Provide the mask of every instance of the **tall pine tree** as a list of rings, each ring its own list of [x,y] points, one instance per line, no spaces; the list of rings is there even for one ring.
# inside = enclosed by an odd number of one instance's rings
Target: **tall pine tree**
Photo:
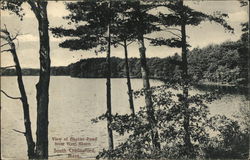
[[[97,1],[87,0],[82,2],[76,2],[66,3],[67,10],[69,10],[70,14],[64,18],[70,21],[68,22],[75,25],[70,29],[66,29],[62,27],[56,27],[51,29],[54,35],[60,37],[64,36],[66,37],[71,37],[58,45],[61,47],[68,48],[71,50],[87,50],[95,48],[97,52],[102,52],[107,51],[106,68],[106,88],[107,106],[107,110],[106,114],[107,122],[108,138],[109,150],[112,150],[114,148],[113,143],[113,135],[111,127],[112,118],[111,95],[111,59],[110,61],[111,53],[111,42],[112,22],[115,16],[115,11],[113,8],[114,2],[110,1],[101,0]]]
[[[161,29],[156,23],[160,22],[159,21],[158,17],[154,15],[149,13],[150,10],[159,6],[154,3],[153,3],[146,1],[142,1],[137,0],[137,1],[128,2],[131,6],[131,8],[128,13],[132,25],[135,27],[136,35],[135,35],[137,40],[139,49],[141,66],[141,73],[143,81],[143,87],[145,90],[145,100],[147,111],[148,120],[151,130],[151,137],[153,146],[155,150],[159,150],[160,148],[159,137],[157,129],[154,127],[156,123],[156,120],[154,115],[154,111],[151,94],[150,88],[149,75],[149,70],[147,65],[146,54],[145,40],[144,36],[147,34],[157,31],[160,31]]]
[[[127,81],[128,92],[130,109],[132,115],[133,114],[134,116],[135,112],[133,97],[133,91],[131,85],[130,75],[130,71],[128,57],[128,46],[136,40],[135,35],[136,33],[134,27],[130,22],[130,20],[127,16],[126,14],[126,10],[129,9],[129,6],[126,1],[123,2],[123,5],[121,5],[119,11],[117,12],[118,14],[113,23],[113,35],[113,43],[115,46],[119,45],[123,47],[124,51],[125,59],[125,69]]]
[[[166,8],[166,9],[170,10],[170,13],[161,13],[160,15],[161,19],[161,23],[167,28],[172,27],[180,27],[180,29],[176,28],[173,30],[181,32],[179,37],[177,34],[177,37],[169,39],[165,39],[165,37],[160,38],[150,42],[155,45],[166,45],[172,47],[179,47],[182,49],[181,56],[182,57],[181,66],[182,73],[181,74],[181,83],[183,90],[182,96],[180,100],[182,101],[183,105],[184,112],[183,116],[183,123],[184,135],[183,139],[184,145],[184,154],[189,158],[194,158],[194,148],[192,142],[191,132],[190,125],[190,113],[188,100],[189,92],[189,86],[192,81],[188,73],[188,65],[187,56],[188,48],[187,40],[186,25],[198,26],[201,22],[206,21],[216,22],[216,23],[221,25],[230,32],[233,32],[233,28],[229,25],[227,23],[224,18],[228,15],[218,12],[211,15],[206,14],[192,9],[184,4],[183,0],[180,0],[169,3]]]

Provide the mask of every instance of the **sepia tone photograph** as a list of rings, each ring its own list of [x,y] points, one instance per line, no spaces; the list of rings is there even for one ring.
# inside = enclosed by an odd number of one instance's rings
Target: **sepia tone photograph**
[[[230,159],[249,159],[250,149],[250,99],[249,68],[250,64],[249,55],[249,0],[0,0],[0,86],[1,130],[0,147],[2,160],[91,160],[100,159],[149,160],[153,159],[170,160],[207,159],[211,160]]]

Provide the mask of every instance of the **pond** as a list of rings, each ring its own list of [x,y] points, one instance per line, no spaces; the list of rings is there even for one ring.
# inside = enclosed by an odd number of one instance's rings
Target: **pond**
[[[107,148],[107,125],[105,121],[93,124],[90,120],[106,112],[106,79],[101,79],[73,78],[66,76],[52,76],[50,86],[49,119],[49,151],[50,159],[65,159],[71,151],[73,158],[81,157],[93,159],[103,148]],[[25,159],[27,156],[26,142],[23,135],[13,131],[13,129],[24,131],[22,106],[20,101],[7,98],[1,93],[1,149],[3,158],[16,159]],[[230,117],[238,111],[239,107],[245,103],[246,99],[243,93],[232,92],[224,94],[226,95],[221,99],[209,104],[209,109],[212,115],[217,114],[223,114]],[[126,78],[120,78],[118,79],[112,79],[112,113],[126,114],[130,112],[128,100]],[[35,85],[38,80],[38,76],[25,76],[24,81],[30,107],[32,125],[33,137],[35,137],[36,123],[36,92]],[[1,89],[13,96],[19,96],[19,91],[17,85],[16,77],[1,77]],[[142,88],[142,79],[132,79],[132,88],[135,90]],[[138,111],[139,107],[144,106],[144,100],[141,98],[135,100],[135,110]],[[114,134],[114,138],[115,146],[119,144],[124,138]],[[150,80],[151,86],[155,86],[162,85],[162,82],[155,80]],[[197,88],[190,92],[197,93],[204,93],[207,89]],[[77,142],[77,147],[75,146]]]

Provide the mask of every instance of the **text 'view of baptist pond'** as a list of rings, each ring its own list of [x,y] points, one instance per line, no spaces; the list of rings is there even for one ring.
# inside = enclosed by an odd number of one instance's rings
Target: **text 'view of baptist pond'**
[[[56,148],[54,148],[54,153],[65,153],[69,155],[68,157],[71,158],[80,158],[82,157],[78,154],[80,153],[82,154],[86,152],[90,152],[95,153],[95,149],[93,148],[84,148],[83,150],[83,147],[90,147],[92,142],[95,141],[97,141],[97,137],[95,138],[88,138],[90,137],[84,138],[76,138],[70,137],[62,138],[52,137],[52,139],[55,143]]]

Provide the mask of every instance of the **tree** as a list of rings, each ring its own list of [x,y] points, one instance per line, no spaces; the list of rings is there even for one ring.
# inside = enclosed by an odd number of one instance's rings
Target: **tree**
[[[243,32],[241,36],[240,43],[241,41],[241,46],[238,50],[240,58],[240,74],[242,78],[243,76],[243,83],[245,86],[249,85],[250,76],[249,72],[249,68],[248,66],[250,65],[249,56],[249,22],[243,22],[245,23],[241,23],[242,31]],[[240,1],[241,7],[245,7],[248,6],[248,2],[243,0]],[[249,86],[248,87],[249,89]]]
[[[243,46],[239,49],[240,57],[242,58],[241,65],[241,75],[243,75],[246,80],[247,85],[248,89],[248,93],[250,93],[250,82],[249,84],[250,76],[249,72],[250,70],[249,68],[250,64],[249,47],[249,38],[250,40],[249,33],[249,22],[246,22],[241,24],[242,26],[242,30],[243,34],[241,36],[241,40],[243,44]],[[241,7],[249,6],[249,2],[244,0],[240,0]],[[249,140],[249,144],[248,157],[250,157],[250,138]],[[247,94],[247,98],[248,102],[250,100],[250,96],[248,95]],[[248,113],[249,115],[249,109],[245,114]],[[248,129],[248,135],[249,133],[249,127]],[[246,119],[245,119],[246,121],[248,120]],[[247,66],[249,67],[246,67]]]
[[[135,113],[133,98],[133,91],[131,85],[130,76],[129,69],[128,56],[128,52],[127,48],[128,46],[126,38],[125,40],[124,38],[123,43],[125,58],[125,66],[127,81],[128,90],[129,100],[131,113],[134,115]]]
[[[87,25],[80,25],[75,28],[77,29],[71,29],[55,28],[51,31],[59,36],[79,37],[76,39],[67,40],[60,44],[61,47],[69,48],[73,50],[84,49],[88,49],[96,47],[104,41],[108,44],[109,49],[109,38],[102,35],[110,27],[110,34],[116,34],[112,27],[115,22],[114,22],[118,16],[119,9],[122,9],[123,13],[122,13],[129,21],[130,28],[135,26],[135,36],[139,43],[139,48],[141,59],[141,69],[143,81],[144,88],[148,90],[150,89],[148,67],[147,67],[145,51],[144,34],[151,33],[151,32],[160,30],[160,28],[153,24],[158,19],[154,16],[146,12],[156,6],[152,5],[141,5],[139,1],[125,1],[125,4],[118,1],[95,1],[97,2],[89,1],[84,2],[70,3],[67,7],[71,12],[71,14],[65,18],[74,23],[83,22],[88,22]],[[148,109],[148,120],[151,125],[152,131],[152,142],[156,149],[160,147],[159,143],[157,142],[158,136],[156,129],[154,129],[154,114],[151,97],[149,91],[145,98],[146,105]],[[112,4],[108,10],[107,5],[109,2]],[[109,91],[109,81],[107,78],[107,87]],[[111,95],[107,92],[108,97]],[[87,47],[84,46],[87,42]],[[109,107],[110,106],[108,101],[107,101]],[[109,54],[106,55],[109,57]]]
[[[107,118],[107,123],[108,137],[109,149],[112,150],[113,148],[113,135],[111,127],[110,129],[112,111],[111,102],[111,63],[110,59],[111,53],[111,43],[112,21],[114,18],[114,12],[111,8],[112,3],[109,1],[105,1],[103,0],[97,1],[88,0],[83,2],[70,3],[66,3],[67,8],[71,13],[65,17],[71,23],[78,24],[76,28],[70,29],[66,29],[62,27],[56,27],[51,29],[54,35],[60,37],[64,36],[69,37],[74,37],[74,39],[69,39],[59,44],[60,47],[67,48],[71,50],[86,50],[98,47],[100,48],[95,53],[107,51],[106,66],[107,71],[106,74],[106,86],[107,106],[107,110],[106,114]],[[85,22],[86,24],[81,25],[80,22]]]
[[[133,1],[135,2],[130,2],[132,11],[129,14],[131,21],[136,30],[136,38],[138,42],[140,56],[141,68],[141,73],[143,81],[143,88],[147,91],[145,95],[145,100],[147,111],[148,121],[150,125],[151,131],[152,144],[156,150],[160,148],[159,138],[158,133],[155,127],[154,126],[155,122],[154,111],[151,96],[150,90],[149,73],[146,57],[146,49],[144,41],[144,35],[155,31],[159,31],[160,29],[156,24],[155,26],[154,22],[158,22],[158,18],[155,16],[146,12],[155,7],[155,5],[145,4],[143,4],[139,1]]]
[[[127,21],[126,27],[127,27],[130,32],[132,28],[132,37],[128,37],[131,38],[137,39],[139,47],[140,56],[141,68],[141,73],[143,81],[143,88],[147,91],[145,95],[145,100],[147,111],[148,122],[150,126],[151,130],[151,135],[152,143],[155,149],[156,150],[160,149],[160,144],[158,141],[159,137],[157,131],[158,130],[154,127],[156,122],[155,122],[153,105],[152,102],[150,90],[149,75],[149,70],[147,65],[146,54],[146,50],[144,42],[144,35],[156,31],[161,31],[160,27],[157,26],[156,22],[159,22],[159,19],[154,15],[148,13],[148,11],[161,5],[156,5],[156,2],[152,3],[145,1],[145,3],[141,3],[140,1],[125,1],[125,9],[123,8],[124,12],[122,14],[123,18],[125,17]],[[118,40],[119,38],[125,42],[124,40],[127,40],[128,36],[128,35],[121,34],[121,32],[125,31],[121,29],[118,33]],[[123,44],[123,46],[125,46],[126,47],[127,46]],[[118,24],[120,20],[118,20]],[[125,51],[126,53],[126,49],[125,47]]]
[[[131,114],[135,114],[134,104],[133,99],[133,91],[131,85],[129,69],[128,54],[128,47],[135,39],[135,31],[133,25],[131,25],[129,19],[126,19],[126,13],[125,13],[127,8],[124,5],[123,8],[118,11],[118,16],[115,20],[114,22],[113,35],[114,39],[113,43],[116,45],[118,44],[122,46],[124,48],[125,62],[125,69],[127,81],[128,92],[130,108]],[[130,42],[128,44],[128,41],[132,41]],[[126,2],[125,0],[125,4],[126,6]]]
[[[181,47],[182,51],[182,55],[181,68],[182,71],[181,78],[183,89],[183,93],[181,97],[181,101],[183,102],[184,111],[184,117],[183,126],[185,133],[185,135],[183,139],[184,143],[184,151],[188,158],[193,158],[194,155],[191,153],[194,153],[193,146],[190,134],[190,120],[188,98],[188,89],[191,81],[188,74],[187,49],[188,45],[186,39],[187,35],[186,34],[186,25],[191,25],[196,26],[200,24],[201,22],[206,20],[213,21],[221,25],[226,29],[233,32],[233,28],[227,24],[224,18],[227,17],[227,14],[218,13],[213,15],[208,15],[201,12],[195,11],[187,6],[183,5],[183,0],[179,0],[171,3],[167,7],[172,13],[168,14],[161,13],[162,24],[167,27],[172,26],[179,26],[182,28],[176,30],[181,32],[181,36],[177,36],[177,39],[171,39],[174,41],[167,40],[163,38],[152,42],[153,44],[158,45],[167,45],[173,47]]]
[[[111,92],[111,63],[110,59],[111,55],[111,22],[113,18],[111,14],[111,9],[110,11],[111,6],[111,2],[108,2],[108,14],[109,14],[107,18],[108,18],[108,27],[107,25],[108,33],[108,42],[107,59],[107,69],[108,67],[107,76],[107,80],[106,84],[107,88],[107,120],[108,138],[109,150],[113,150],[114,148],[113,136],[113,132],[111,128],[112,119],[111,115],[112,116]]]
[[[24,134],[24,135],[26,139],[28,151],[28,155],[29,159],[31,159],[35,158],[35,152],[34,147],[35,149],[35,144],[32,135],[31,123],[30,119],[29,106],[27,97],[26,92],[24,86],[22,75],[21,67],[19,61],[16,51],[15,43],[13,42],[17,37],[19,35],[18,32],[15,36],[11,36],[9,32],[5,26],[5,29],[0,29],[1,34],[0,37],[0,38],[6,42],[5,44],[1,45],[1,48],[7,45],[11,48],[9,49],[0,51],[3,52],[11,52],[15,65],[13,66],[7,66],[10,67],[15,67],[17,78],[18,85],[21,97],[12,97],[2,90],[0,91],[3,93],[8,97],[13,99],[17,99],[21,100],[23,108],[24,120],[25,132],[22,132],[15,130],[14,131]]]
[[[50,71],[50,51],[49,38],[48,27],[49,23],[47,15],[47,1],[45,0],[36,1],[30,0],[22,0],[18,1],[14,0],[5,0],[1,2],[1,9],[5,10],[9,10],[13,12],[22,18],[24,15],[22,11],[21,5],[26,2],[30,5],[31,9],[35,15],[38,22],[39,37],[40,43],[40,48],[39,52],[40,58],[40,70],[39,81],[36,86],[37,92],[36,98],[37,100],[37,128],[36,135],[37,133],[36,142],[36,154],[37,158],[41,158],[46,159],[48,158],[48,116],[49,94]]]

